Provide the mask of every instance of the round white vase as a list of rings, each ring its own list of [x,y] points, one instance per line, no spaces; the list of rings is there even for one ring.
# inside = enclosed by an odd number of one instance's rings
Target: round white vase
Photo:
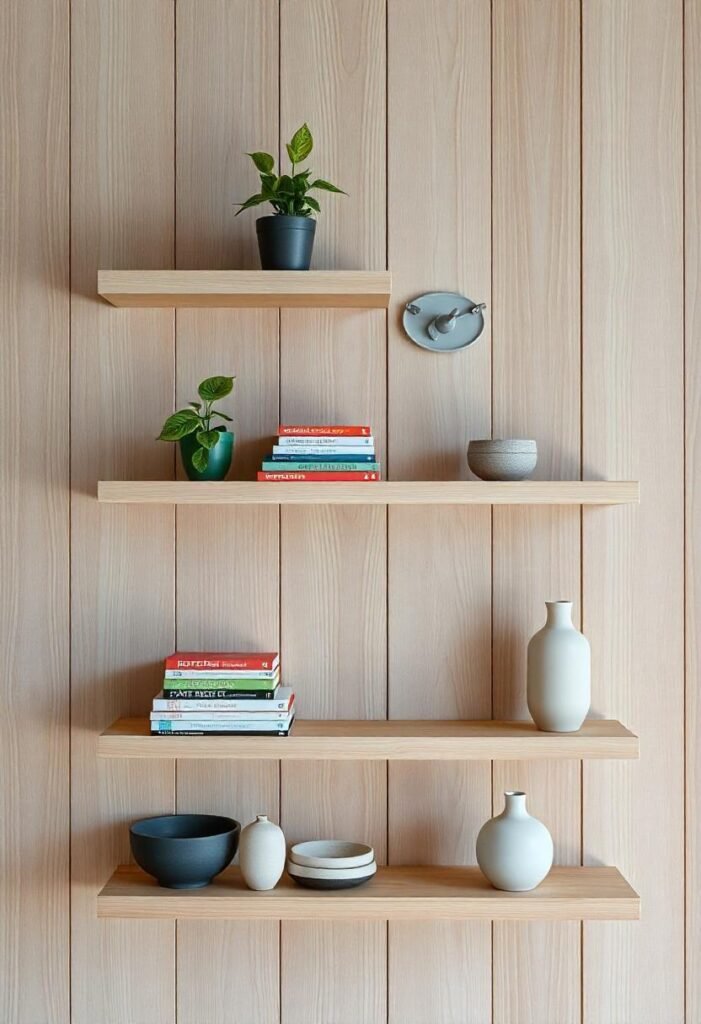
[[[505,792],[505,811],[486,823],[479,832],[476,845],[477,862],[482,872],[494,887],[501,890],[516,892],[531,890],[538,886],[549,872],[553,859],[553,843],[550,833],[543,823],[528,814],[526,807],[526,794],[522,792]]]
[[[283,873],[286,856],[286,845],[283,831],[264,815],[258,815],[255,820],[246,826],[241,833],[239,849],[239,862],[242,875],[247,886],[254,890],[268,890],[274,888]]]
[[[586,638],[572,624],[572,603],[568,601],[546,602],[547,618],[545,626],[532,637],[528,645],[527,658],[527,702],[529,711],[537,727],[541,730],[551,732],[573,732],[580,729],[589,711],[591,699],[590,645]]]

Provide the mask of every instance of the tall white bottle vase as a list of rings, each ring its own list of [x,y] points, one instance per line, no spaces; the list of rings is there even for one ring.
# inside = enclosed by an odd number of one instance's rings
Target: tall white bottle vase
[[[482,872],[495,888],[513,892],[528,891],[538,886],[550,871],[553,859],[553,843],[550,833],[542,822],[528,814],[526,807],[526,794],[522,792],[505,792],[505,810],[499,815],[485,823],[478,835],[476,847],[477,862]]]
[[[591,662],[589,641],[572,624],[572,601],[546,602],[547,618],[545,625],[529,641],[527,655],[527,702],[529,711],[537,727],[542,731],[568,733],[579,730],[589,712],[591,700]]]
[[[273,889],[283,873],[286,856],[286,845],[283,831],[264,815],[258,815],[255,820],[242,829],[239,848],[239,864],[244,881],[249,888],[255,890],[266,890]]]

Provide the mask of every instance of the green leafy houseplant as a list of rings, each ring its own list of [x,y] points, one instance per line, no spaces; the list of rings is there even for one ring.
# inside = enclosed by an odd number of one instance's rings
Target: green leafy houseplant
[[[228,414],[214,408],[214,403],[228,396],[232,392],[235,376],[213,376],[202,381],[198,386],[199,402],[188,402],[188,408],[177,411],[167,418],[157,439],[170,442],[180,442],[185,469],[191,479],[223,479],[230,466],[233,447],[233,434],[229,433],[225,425],[212,425],[215,418],[230,422],[232,418]]]
[[[241,203],[236,215],[240,214],[243,210],[269,202],[277,215],[310,217],[314,212],[321,212],[317,199],[308,194],[314,190],[345,194],[342,190],[323,178],[311,179],[311,171],[307,169],[297,172],[296,167],[307,159],[313,148],[313,139],[308,125],[304,123],[295,133],[286,147],[291,164],[291,173],[279,175],[275,173],[275,160],[272,155],[264,152],[256,152],[248,153],[260,174],[261,190]]]

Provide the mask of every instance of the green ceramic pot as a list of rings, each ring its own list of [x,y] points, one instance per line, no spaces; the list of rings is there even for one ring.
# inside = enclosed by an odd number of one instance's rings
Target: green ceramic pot
[[[188,479],[192,481],[220,481],[225,479],[231,466],[234,447],[234,434],[219,426],[220,437],[216,445],[209,452],[208,466],[204,472],[200,472],[192,466],[192,456],[199,447],[194,433],[186,436],[180,440],[181,460]]]

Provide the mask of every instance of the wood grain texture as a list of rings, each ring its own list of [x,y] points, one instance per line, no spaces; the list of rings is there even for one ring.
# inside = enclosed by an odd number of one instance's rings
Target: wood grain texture
[[[71,10],[72,372],[72,838],[72,1016],[74,1024],[172,1023],[175,1006],[174,925],[155,922],[113,923],[95,920],[95,895],[116,861],[128,857],[128,822],[145,814],[171,811],[174,807],[173,764],[96,763],[96,736],[118,713],[144,713],[158,687],[159,663],[174,643],[174,517],[171,509],[107,509],[94,503],[95,481],[103,475],[167,478],[172,475],[172,451],[152,439],[169,409],[173,386],[173,313],[166,311],[116,311],[99,302],[94,291],[98,266],[169,266],[173,253],[173,5],[166,0],[140,5],[127,0],[74,0]]]
[[[385,268],[385,0],[280,0],[280,149],[300,124],[307,120],[316,141],[310,164],[352,197],[326,196],[318,223],[313,268],[381,270]],[[304,714],[328,717],[344,714],[386,716],[386,513],[383,508],[281,509],[282,657]],[[281,314],[281,375],[280,414],[282,422],[371,423],[381,458],[385,456],[385,315],[381,312],[283,310]],[[334,1019],[334,1024],[383,1023],[386,1003],[386,927],[382,924],[324,925],[288,923],[281,928],[282,1024],[308,1024],[309,1020]],[[320,834],[370,840],[384,856],[386,821],[386,772],[383,764],[282,765],[282,818],[287,837],[312,838]],[[321,943],[334,950],[334,962],[313,960]],[[285,967],[294,956],[295,971]]]
[[[0,1019],[11,1024],[40,1020],[45,1024],[68,1024],[70,987],[69,852],[69,456],[64,436],[69,396],[69,63],[69,14],[67,0],[17,2],[10,0],[0,8],[0,129],[4,141],[0,158],[0,335],[2,339],[2,432],[0,520],[0,602],[2,609],[0,703],[0,921]]]
[[[682,865],[684,853],[683,560],[683,272],[682,5],[656,0],[616,3],[589,0],[583,7],[583,164],[584,470],[640,472],[643,500],[638,511],[619,510],[609,516],[585,515],[583,539],[583,627],[591,642],[597,711],[624,715],[640,732],[645,754],[634,771],[620,765],[585,768],[583,818],[585,863],[599,863],[611,855],[628,873],[645,901],[644,919],[637,928],[584,927],[584,1024],[616,1024],[623,1019],[642,1024],[681,1024],[685,1016],[682,968],[684,958],[683,873],[680,868],[658,875],[659,864]],[[651,309],[647,300],[654,290],[660,301]]]
[[[397,315],[406,301],[430,289],[457,289],[476,301],[490,302],[490,4],[486,0],[428,5],[416,0],[390,0],[388,42],[388,251],[399,308],[389,321],[388,472],[393,479],[436,480],[435,493],[466,476],[466,449],[469,438],[490,436],[490,328],[471,349],[446,357],[418,349],[404,335]],[[393,717],[490,716],[490,513],[488,509],[403,509],[389,509],[389,710]],[[425,926],[390,925],[389,1020],[394,1024],[483,1024],[490,1019],[491,982],[490,929],[484,924],[439,924]],[[390,862],[474,863],[474,837],[490,809],[490,772],[486,765],[389,765]]]
[[[685,73],[685,361],[686,538],[685,543],[686,587],[686,929],[686,1003],[687,1021],[701,1017],[701,910],[697,896],[701,888],[701,817],[698,806],[701,795],[701,705],[697,683],[701,675],[701,356],[698,341],[701,336],[701,92],[701,3],[697,0],[686,0],[684,25]]]
[[[261,125],[277,125],[277,4],[272,0],[263,3],[185,0],[177,5],[176,263],[179,268],[225,268],[231,265],[256,266],[255,239],[244,219],[234,220],[233,202],[250,172],[245,150],[256,148],[252,137]],[[279,648],[278,517],[275,508],[177,509],[177,642],[180,649],[267,650]],[[232,416],[236,438],[233,477],[253,476],[266,452],[267,439],[278,427],[278,316],[274,310],[182,310],[177,314],[176,409],[195,397],[198,381],[215,374],[236,374],[234,393],[218,405]],[[268,1024],[279,1021],[279,929],[273,923],[220,922],[214,930],[193,921],[177,926],[177,1003],[179,1024],[225,1024],[235,1004],[242,1019]],[[177,768],[177,809],[220,812],[232,816],[245,825],[260,812],[279,820],[279,770],[275,762],[252,760],[234,764],[184,761]],[[234,954],[222,970],[224,949]],[[244,274],[260,282],[260,272]]]
[[[600,505],[638,503],[639,489],[636,481],[534,481],[489,483],[472,481],[417,481],[409,480],[366,483],[315,483],[308,481],[294,483],[256,482],[192,483],[185,481],[99,481],[97,498],[104,502],[203,504],[271,504],[376,505],[390,504],[435,506],[468,504],[483,505]],[[475,530],[475,522],[484,528],[485,516],[476,519],[474,514],[452,529],[466,535]],[[425,513],[406,520],[414,530],[425,529],[430,520]],[[382,446],[382,430],[378,440]]]
[[[178,271],[101,271],[98,275],[98,293],[114,305],[120,307],[166,306],[170,307],[309,308],[319,307],[386,308],[389,302],[392,276],[386,271],[312,271],[208,270]],[[199,250],[186,250],[185,261],[202,264],[202,253],[210,248],[202,244]],[[221,213],[217,225],[219,233],[225,220]],[[247,251],[246,258],[253,260],[254,256]],[[250,239],[251,233],[249,228],[245,235]]]
[[[536,437],[539,449],[538,478],[580,478],[580,186],[580,58],[579,3],[501,0],[494,5],[493,40],[493,437]],[[493,510],[493,585],[494,715],[525,717],[525,643],[540,623],[544,599],[578,598],[580,587],[579,512],[552,510],[539,514],[526,510]],[[579,928],[570,924],[517,928],[498,924],[494,930],[494,1024],[580,1024]],[[501,811],[503,790],[514,787],[527,790],[534,813],[545,821],[570,864],[580,858],[580,766],[525,766],[503,763],[493,767],[494,811]]]
[[[283,739],[251,736],[151,737],[149,719],[118,719],[98,740],[98,755],[105,757],[133,757],[224,758],[244,759],[249,757],[286,760],[441,760],[611,758],[634,758],[638,756],[638,738],[616,721],[588,720],[577,734],[542,733],[530,722],[469,721],[297,720],[290,736]]]
[[[533,918],[556,920],[608,919],[635,920],[640,916],[639,897],[615,867],[554,867],[542,884],[530,892],[512,893],[493,889],[477,867],[380,867],[375,877],[361,887],[333,892],[304,889],[285,874],[276,889],[258,892],[247,889],[237,869],[228,869],[204,890],[176,890],[163,888],[136,866],[120,867],[98,896],[99,916],[209,917],[214,918],[233,916],[244,919],[305,920],[427,920],[434,918],[457,921],[465,918],[526,920]],[[330,1011],[337,1017],[338,1009],[334,1003]]]

